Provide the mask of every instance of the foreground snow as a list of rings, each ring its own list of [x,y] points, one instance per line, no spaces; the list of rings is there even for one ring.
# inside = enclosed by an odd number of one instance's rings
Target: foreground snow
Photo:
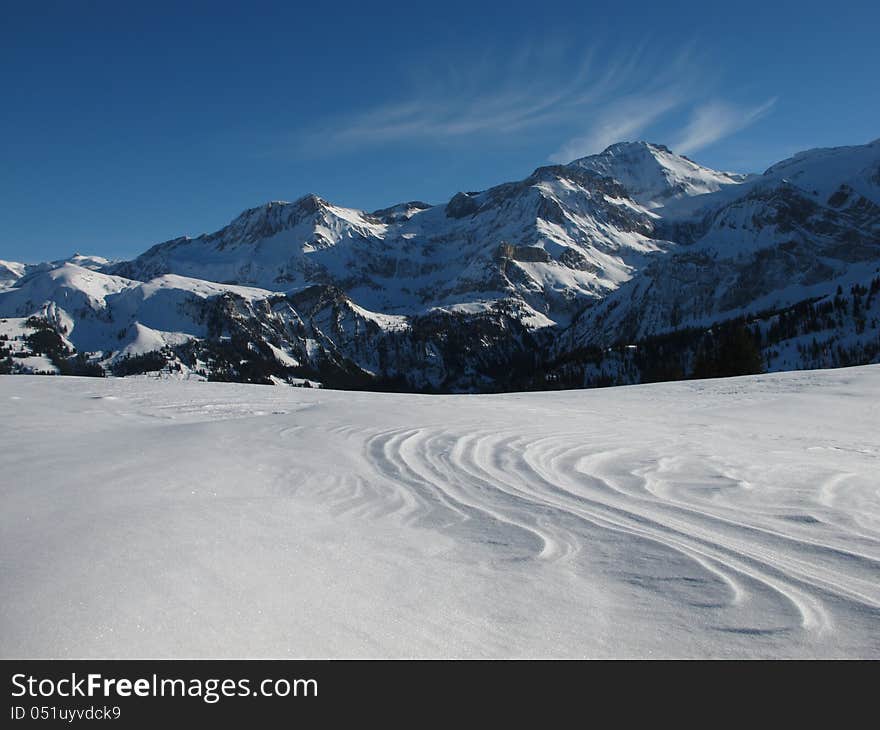
[[[861,368],[587,391],[489,396],[424,396],[338,392],[209,383],[1,376],[0,650],[1,656],[173,656],[585,656],[880,657],[880,365]]]

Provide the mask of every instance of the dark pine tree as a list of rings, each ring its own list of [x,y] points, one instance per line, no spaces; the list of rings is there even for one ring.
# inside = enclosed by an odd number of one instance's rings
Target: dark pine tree
[[[709,339],[698,351],[693,372],[693,378],[726,377],[761,373],[764,369],[760,350],[754,334],[743,324],[723,328]]]

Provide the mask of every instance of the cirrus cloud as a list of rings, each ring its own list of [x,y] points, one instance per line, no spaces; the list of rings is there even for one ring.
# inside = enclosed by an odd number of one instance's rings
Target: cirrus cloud
[[[598,152],[614,142],[638,138],[669,117],[691,114],[678,133],[672,133],[673,148],[684,153],[697,151],[756,122],[773,108],[775,98],[753,106],[739,106],[717,97],[714,81],[701,70],[712,66],[689,45],[671,56],[668,50],[653,48],[647,43],[614,51],[600,45],[576,52],[572,43],[554,39],[524,44],[513,54],[488,47],[479,57],[431,63],[420,70],[411,67],[411,83],[398,83],[398,92],[372,106],[320,121],[320,125],[297,134],[301,151],[310,154],[337,154],[353,149],[412,141],[428,143],[471,137],[483,139],[539,133],[546,137],[555,134],[564,141],[547,157],[560,163]]]
[[[774,96],[759,105],[745,107],[721,101],[715,101],[701,105],[695,108],[689,121],[674,144],[674,148],[682,154],[689,154],[700,150],[724,138],[749,126],[769,113],[778,100]]]

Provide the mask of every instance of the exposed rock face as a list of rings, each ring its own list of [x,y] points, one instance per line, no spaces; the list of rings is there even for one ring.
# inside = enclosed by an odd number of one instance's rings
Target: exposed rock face
[[[450,218],[459,219],[472,215],[479,210],[479,205],[474,199],[465,193],[459,192],[450,200],[445,209],[446,216]]]

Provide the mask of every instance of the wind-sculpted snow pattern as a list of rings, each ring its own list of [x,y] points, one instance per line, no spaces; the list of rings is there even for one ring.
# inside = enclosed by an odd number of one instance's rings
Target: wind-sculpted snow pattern
[[[4,656],[291,656],[880,657],[880,365],[857,368],[581,391],[483,396],[417,396],[152,380],[1,377],[2,474],[0,652]]]

